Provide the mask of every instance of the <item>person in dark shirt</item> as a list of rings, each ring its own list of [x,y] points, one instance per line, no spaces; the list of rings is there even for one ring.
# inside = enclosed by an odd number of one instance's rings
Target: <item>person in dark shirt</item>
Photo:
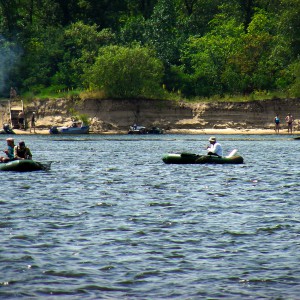
[[[36,115],[35,117],[35,112],[33,112],[31,117],[30,124],[30,134],[32,129],[33,129],[34,134],[35,132],[35,126],[36,118],[35,120]]]
[[[277,114],[274,119],[275,127],[275,133],[279,134],[280,124],[280,120]]]
[[[20,111],[18,115],[18,119],[19,127],[20,129],[24,129],[24,112],[22,111]]]
[[[15,146],[14,149],[14,159],[19,160],[30,159],[30,160],[32,159],[32,155],[30,149],[27,147],[26,146],[24,141],[20,141],[18,146]]]

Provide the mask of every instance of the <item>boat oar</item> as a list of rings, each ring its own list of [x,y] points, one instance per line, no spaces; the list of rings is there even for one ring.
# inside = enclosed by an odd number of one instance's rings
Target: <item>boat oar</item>
[[[229,158],[233,156],[237,153],[238,150],[237,149],[233,149],[229,154],[229,155],[225,157],[228,158]]]

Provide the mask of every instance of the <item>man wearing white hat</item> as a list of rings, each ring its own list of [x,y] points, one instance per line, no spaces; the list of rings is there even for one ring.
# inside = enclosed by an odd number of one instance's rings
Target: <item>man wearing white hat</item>
[[[14,160],[14,139],[12,138],[8,138],[6,139],[7,143],[7,149],[3,151],[7,156],[5,157],[0,157],[0,162],[7,162],[13,160]]]
[[[222,157],[223,153],[222,146],[217,142],[216,137],[213,136],[209,138],[210,146],[207,147],[207,154],[209,155],[213,155],[217,156]]]

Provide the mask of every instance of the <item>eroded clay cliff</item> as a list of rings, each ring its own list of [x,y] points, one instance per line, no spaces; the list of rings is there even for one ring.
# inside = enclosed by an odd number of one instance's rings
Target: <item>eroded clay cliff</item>
[[[260,101],[244,102],[218,102],[212,103],[208,102],[194,103],[169,101],[167,100],[145,100],[141,99],[133,100],[113,100],[109,99],[99,100],[91,99],[76,101],[61,99],[53,99],[47,100],[37,100],[29,104],[25,105],[25,112],[29,119],[32,111],[35,111],[37,115],[37,127],[42,128],[49,128],[54,125],[66,125],[70,123],[73,115],[80,114],[84,114],[88,116],[91,124],[91,130],[95,132],[103,132],[111,130],[120,131],[126,130],[134,123],[148,127],[153,126],[157,126],[166,129],[181,129],[230,128],[272,128],[275,115],[278,114],[282,122],[288,113],[292,113],[295,119],[300,119],[300,103],[299,99],[276,99]]]

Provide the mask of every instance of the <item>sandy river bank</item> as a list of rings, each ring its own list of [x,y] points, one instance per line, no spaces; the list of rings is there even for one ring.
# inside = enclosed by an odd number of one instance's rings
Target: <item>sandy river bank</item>
[[[225,129],[180,129],[166,130],[166,134],[197,134],[218,135],[271,135],[275,135],[275,131],[271,129],[241,129],[227,128]],[[16,129],[14,130],[17,135],[36,134],[49,134],[49,129],[36,129],[35,133],[31,132],[31,134],[29,130],[20,130]],[[103,132],[96,134],[112,134],[110,135],[119,134],[127,134],[127,131],[119,131],[112,130]],[[279,135],[290,135],[285,128],[280,131]],[[292,135],[300,135],[300,131],[296,130],[298,131],[294,131]]]
[[[163,100],[131,99],[87,99],[83,100],[53,99],[39,99],[25,105],[24,109],[27,128],[29,127],[32,112],[36,112],[36,134],[49,134],[50,126],[71,126],[73,118],[84,116],[90,125],[90,132],[97,134],[127,134],[129,127],[134,124],[140,125],[150,128],[154,126],[164,129],[167,134],[205,134],[210,135],[233,134],[276,134],[274,128],[274,118],[277,114],[281,121],[281,127],[280,134],[288,134],[284,116],[291,112],[294,117],[294,135],[300,135],[300,99],[270,99],[261,101],[241,102],[204,102],[194,103]],[[3,107],[2,122],[9,123],[9,114],[5,114],[5,110]],[[15,129],[16,134],[30,134],[30,129],[26,131]]]

